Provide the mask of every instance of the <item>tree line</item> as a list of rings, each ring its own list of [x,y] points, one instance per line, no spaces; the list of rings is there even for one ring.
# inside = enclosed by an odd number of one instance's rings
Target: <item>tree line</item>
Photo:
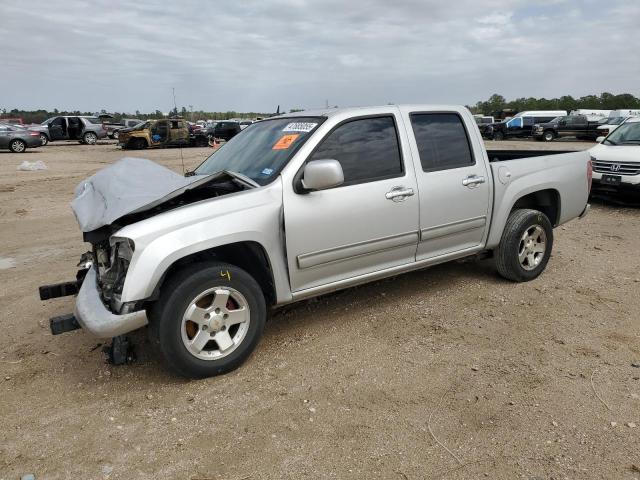
[[[499,116],[500,112],[509,111],[515,113],[527,110],[564,110],[568,111],[579,109],[603,109],[607,110],[630,109],[640,109],[640,99],[629,93],[615,95],[604,91],[599,95],[589,95],[576,98],[569,95],[551,99],[530,97],[526,98],[518,98],[508,101],[501,94],[493,94],[487,101],[479,101],[473,106],[469,107],[473,113]]]

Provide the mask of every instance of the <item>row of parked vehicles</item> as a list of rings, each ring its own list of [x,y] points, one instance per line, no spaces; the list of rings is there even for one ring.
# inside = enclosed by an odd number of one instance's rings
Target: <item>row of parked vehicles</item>
[[[22,119],[0,119],[0,148],[8,148],[15,153],[22,153],[28,148],[33,148],[47,145],[50,141],[65,140],[75,140],[88,145],[93,145],[100,139],[107,137],[107,131],[98,117],[82,116],[59,116],[50,118],[39,124],[22,125]]]
[[[129,149],[158,148],[176,146],[192,146],[203,147],[221,140],[228,141],[252,122],[248,121],[211,121],[201,125],[189,122],[179,117],[165,119],[144,121],[127,117],[118,122],[107,121],[97,116],[58,116],[50,118],[39,124],[23,125],[22,119],[16,118],[0,119],[0,148],[7,148],[15,153],[22,153],[28,148],[34,148],[47,145],[49,142],[63,140],[75,140],[87,145],[95,145],[99,139],[109,138],[116,139],[122,148]]]
[[[594,141],[599,137],[607,135],[629,118],[640,115],[640,110],[624,109],[626,110],[575,110],[569,114],[565,111],[525,111],[499,122],[487,122],[493,117],[477,116],[476,121],[484,138],[499,141],[509,138],[533,138],[540,141],[552,141],[559,138],[568,137],[574,137],[581,140],[590,140]]]

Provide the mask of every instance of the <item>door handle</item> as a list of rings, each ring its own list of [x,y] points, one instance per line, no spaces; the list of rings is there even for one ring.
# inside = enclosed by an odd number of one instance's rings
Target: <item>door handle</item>
[[[406,197],[414,195],[414,191],[412,188],[408,188],[397,186],[385,194],[385,198],[392,201],[397,202],[403,201]]]
[[[463,186],[472,187],[478,184],[481,184],[486,182],[485,177],[482,176],[472,175],[462,180],[462,184]]]

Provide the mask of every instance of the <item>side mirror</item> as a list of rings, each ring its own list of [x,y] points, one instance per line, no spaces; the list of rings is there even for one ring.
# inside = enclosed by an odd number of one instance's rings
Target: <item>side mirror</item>
[[[598,138],[597,136],[596,142],[598,143],[602,143],[605,139],[607,137],[603,136],[599,136]]]
[[[336,160],[332,159],[325,159],[323,160],[315,160],[307,163],[304,169],[302,179],[302,186],[307,190],[322,190],[338,186],[344,183],[344,177],[343,170],[340,163]]]
[[[563,120],[561,121],[559,121],[559,125],[562,125],[563,126],[567,124],[567,122]]]

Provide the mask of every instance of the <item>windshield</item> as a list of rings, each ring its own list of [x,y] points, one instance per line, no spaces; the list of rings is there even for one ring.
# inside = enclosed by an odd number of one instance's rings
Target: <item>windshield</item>
[[[614,118],[610,118],[606,119],[607,120],[601,123],[605,124],[614,125],[618,125],[622,123],[625,119],[625,117],[612,117]]]
[[[102,120],[96,117],[84,117],[87,121],[93,124],[102,124]]]
[[[548,122],[551,123],[557,123],[562,120],[565,119],[565,116],[560,116],[556,117]]]
[[[58,118],[56,117],[52,117],[42,122],[42,123],[40,124],[45,126],[52,122],[55,118]]]
[[[195,170],[195,175],[206,175],[225,170],[241,174],[250,178],[260,185],[266,185],[275,177],[286,164],[296,150],[300,147],[323,120],[321,117],[297,117],[293,118],[280,118],[262,121],[250,125],[230,140],[213,154]]]
[[[631,123],[626,123],[617,128],[607,137],[605,141],[607,144],[618,145],[640,145],[640,122],[633,122]]]

